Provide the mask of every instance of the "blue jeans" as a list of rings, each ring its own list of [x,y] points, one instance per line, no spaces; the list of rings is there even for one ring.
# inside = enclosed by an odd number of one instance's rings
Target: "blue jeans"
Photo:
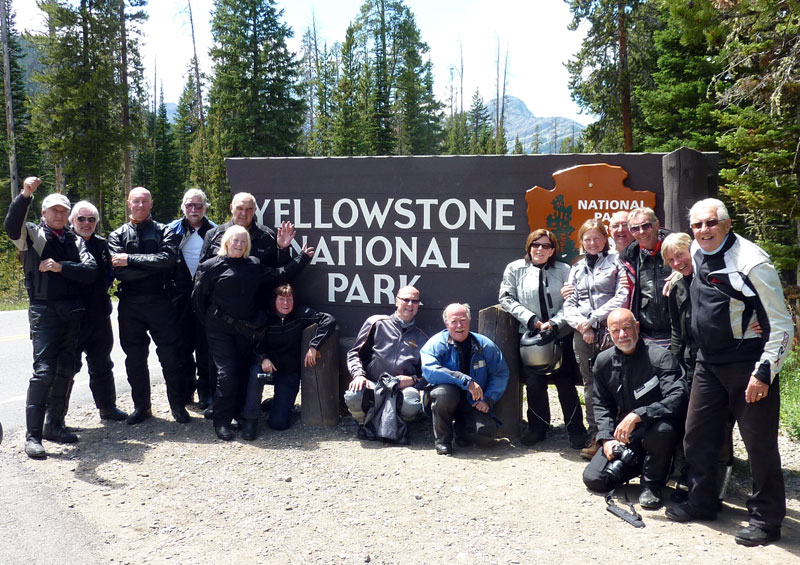
[[[278,372],[275,376],[273,401],[268,420],[269,427],[276,430],[285,430],[289,428],[291,411],[300,388],[300,374],[286,374]],[[245,404],[242,416],[247,419],[258,420],[260,413],[260,406],[264,385],[258,382],[257,374],[262,370],[260,364],[253,364],[251,368],[248,380]]]

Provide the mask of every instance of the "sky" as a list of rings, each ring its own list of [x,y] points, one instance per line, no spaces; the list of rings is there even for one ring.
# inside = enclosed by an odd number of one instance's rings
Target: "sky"
[[[494,98],[498,44],[502,62],[508,53],[507,94],[521,98],[536,117],[562,116],[587,125],[593,120],[591,116],[582,113],[569,96],[567,72],[563,64],[579,50],[583,30],[572,32],[567,29],[571,15],[564,0],[405,0],[405,4],[414,14],[423,39],[430,47],[430,55],[434,68],[436,96],[444,103],[448,103],[451,74],[455,85],[459,83],[457,70],[462,48],[464,64],[464,107],[468,107],[475,89],[479,88],[485,103]],[[165,101],[177,103],[185,83],[188,65],[193,54],[187,0],[150,0],[148,10],[150,17],[143,29],[145,36],[143,54],[149,82],[153,83],[154,76],[163,89]],[[315,20],[318,37],[329,44],[343,41],[347,25],[357,17],[363,0],[278,0],[277,7],[283,10],[283,20],[295,31],[289,47],[299,53],[301,36]],[[208,51],[211,44],[210,17],[213,0],[191,0],[200,67],[209,75],[212,69]],[[43,16],[32,0],[12,0],[18,30],[44,30]]]

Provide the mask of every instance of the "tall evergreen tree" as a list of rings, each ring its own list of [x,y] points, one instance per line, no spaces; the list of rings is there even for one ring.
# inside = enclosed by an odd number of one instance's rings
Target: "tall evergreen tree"
[[[477,88],[472,98],[472,103],[468,113],[469,145],[469,153],[474,154],[485,154],[494,152],[494,143],[490,116],[488,108],[485,105],[478,89]]]
[[[359,78],[360,61],[358,55],[356,40],[356,27],[351,23],[347,29],[345,39],[341,47],[339,80],[334,95],[334,105],[335,111],[332,131],[333,155],[351,156],[367,154],[367,140],[363,134],[367,117],[359,111],[359,99],[364,97],[359,95]]]
[[[730,23],[730,28],[721,52],[724,82],[717,85],[719,102],[725,106],[720,118],[725,132],[717,141],[729,155],[729,164],[720,171],[724,194],[733,201],[747,228],[770,253],[778,269],[795,269],[794,286],[800,286],[800,87],[800,69],[797,63],[800,57],[800,24],[798,3],[779,0],[740,0],[736,2],[719,0],[717,4]]]
[[[585,135],[592,149],[602,151],[631,151],[639,141],[639,126],[641,119],[635,93],[639,88],[652,86],[651,72],[655,65],[652,36],[659,23],[655,2],[644,0],[567,0],[574,17],[569,28],[575,30],[584,21],[590,24],[580,50],[567,64],[572,98],[583,108],[600,117],[598,121],[587,127]]]
[[[446,119],[444,130],[444,138],[442,152],[449,155],[464,155],[469,154],[470,138],[470,134],[467,121],[467,114],[462,112],[457,112],[452,116]]]
[[[121,123],[115,111],[119,93],[115,70],[115,40],[119,40],[119,29],[116,10],[117,3],[110,0],[81,0],[77,6],[52,2],[42,3],[41,8],[47,13],[49,33],[36,37],[36,44],[42,55],[45,70],[34,78],[41,84],[41,91],[35,100],[33,112],[34,127],[40,135],[41,143],[54,165],[63,167],[67,189],[76,196],[86,196],[94,202],[99,202],[102,184],[119,169],[123,137]]]
[[[720,125],[715,113],[716,100],[710,85],[721,69],[719,52],[727,33],[725,21],[721,19],[711,0],[695,0],[690,4],[682,0],[662,0],[662,29],[654,32],[654,43],[657,53],[657,68],[653,73],[654,88],[639,87],[636,94],[639,100],[644,123],[642,127],[642,149],[649,151],[671,151],[684,146],[703,151],[715,151],[719,149],[716,140]]]
[[[281,21],[282,11],[277,11],[275,0],[215,0],[212,16],[212,33],[213,43],[210,52],[213,63],[213,74],[210,92],[210,125],[217,130],[212,135],[217,141],[217,160],[230,156],[278,156],[296,154],[305,108],[300,96],[299,65],[285,43],[293,34],[290,28]]]

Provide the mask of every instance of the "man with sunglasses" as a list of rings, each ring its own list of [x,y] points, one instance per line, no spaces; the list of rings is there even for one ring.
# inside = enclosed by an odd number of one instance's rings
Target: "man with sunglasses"
[[[181,208],[184,216],[171,222],[168,226],[179,238],[177,261],[173,281],[173,301],[178,319],[177,326],[181,341],[186,399],[187,403],[192,403],[196,389],[198,398],[198,405],[202,410],[210,407],[212,394],[209,378],[209,359],[204,327],[195,316],[190,300],[195,272],[199,263],[205,235],[217,225],[205,217],[209,204],[205,193],[197,188],[190,188],[183,196]]]
[[[662,291],[666,280],[671,274],[671,268],[664,261],[660,251],[663,239],[671,232],[662,228],[653,210],[647,207],[631,209],[628,215],[628,229],[635,240],[626,248],[620,251],[619,260],[625,267],[632,285],[630,308],[639,322],[641,335],[647,341],[669,348],[671,329],[667,300]]]
[[[395,301],[396,311],[391,315],[373,315],[366,320],[358,334],[354,346],[347,352],[347,366],[352,379],[343,397],[351,414],[359,425],[359,437],[365,437],[363,426],[366,411],[363,406],[365,390],[374,390],[380,376],[386,373],[399,378],[399,386],[404,396],[400,415],[406,421],[412,421],[421,412],[420,392],[427,384],[421,373],[419,350],[429,340],[427,335],[415,325],[415,319],[421,303],[419,290],[412,286],[399,288]]]
[[[689,494],[687,503],[667,510],[667,517],[678,522],[715,519],[718,511],[717,457],[725,435],[725,428],[730,412],[734,415],[747,451],[754,492],[747,502],[749,525],[735,533],[735,542],[748,547],[778,541],[786,511],[785,490],[777,441],[780,404],[778,374],[790,350],[793,337],[792,319],[787,309],[779,276],[764,250],[733,232],[727,207],[718,199],[706,199],[695,204],[690,211],[690,223],[695,239],[691,247],[695,274],[690,287],[692,310],[692,330],[699,347],[688,410],[684,447],[688,469]],[[759,322],[761,334],[750,327],[753,319]]]
[[[94,258],[98,267],[97,275],[93,283],[82,287],[82,292],[86,310],[80,329],[77,347],[76,364],[76,374],[81,368],[81,355],[85,353],[89,376],[89,384],[95,404],[99,412],[101,420],[121,421],[127,419],[127,414],[116,406],[116,391],[111,354],[114,343],[114,339],[110,317],[112,308],[108,290],[113,280],[111,258],[106,239],[97,235],[96,230],[99,223],[99,212],[93,204],[87,201],[80,201],[73,207],[70,217],[70,222],[75,233],[82,237],[88,251]]]
[[[64,194],[52,193],[41,201],[41,221],[37,224],[25,221],[35,193],[42,181],[37,177],[27,177],[23,183],[23,189],[11,202],[4,223],[5,232],[20,252],[29,300],[28,310],[33,354],[33,374],[29,382],[26,400],[26,435],[25,452],[30,458],[42,459],[47,456],[41,440],[65,443],[77,442],[77,436],[66,430],[64,421],[68,391],[75,373],[75,349],[80,324],[85,308],[81,298],[81,286],[90,284],[95,277],[97,266],[80,237],[76,236],[67,225],[71,205]]]

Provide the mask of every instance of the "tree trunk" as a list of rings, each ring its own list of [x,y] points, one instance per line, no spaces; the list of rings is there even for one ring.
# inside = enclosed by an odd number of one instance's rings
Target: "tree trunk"
[[[203,190],[207,190],[208,179],[207,178],[205,165],[207,152],[206,147],[206,137],[204,111],[202,97],[202,91],[200,79],[199,64],[197,53],[195,33],[192,14],[191,1],[187,0],[192,37],[194,58],[194,69],[196,85],[196,103],[199,119],[199,127],[201,151],[200,166],[200,183]]]
[[[12,198],[16,197],[19,191],[19,187],[16,154],[15,131],[13,108],[13,95],[11,87],[10,58],[7,4],[7,0],[0,0],[0,18],[2,18],[1,26],[3,54],[4,84],[7,140],[8,144],[9,174]]]
[[[619,71],[620,93],[620,100],[622,116],[622,123],[624,142],[623,149],[626,153],[632,151],[633,146],[632,135],[631,108],[630,76],[628,66],[627,39],[627,32],[625,12],[625,0],[618,0],[617,5],[618,38],[619,46]]]
[[[123,138],[126,140],[123,148],[123,190],[126,201],[131,188],[131,149],[129,141],[130,123],[129,92],[128,84],[127,39],[125,7],[125,0],[119,0],[121,44],[121,67],[120,72],[122,85],[121,100],[122,104],[121,113],[121,117],[123,132]],[[100,213],[100,218],[104,217],[103,212],[103,202],[101,197],[96,204]]]

